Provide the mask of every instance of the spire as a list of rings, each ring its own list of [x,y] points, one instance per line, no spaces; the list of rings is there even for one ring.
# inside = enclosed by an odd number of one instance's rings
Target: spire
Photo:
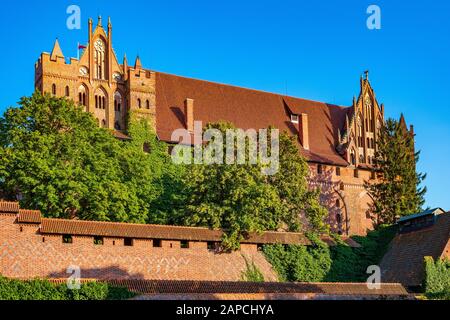
[[[140,69],[142,68],[141,61],[139,55],[136,57],[135,66],[134,68],[136,69]]]
[[[112,18],[108,17],[108,29],[111,29],[112,27],[111,19]]]
[[[128,63],[127,59],[126,54],[124,54],[123,63],[124,80],[127,80],[128,78]]]
[[[98,17],[98,21],[97,25],[101,27],[102,27],[102,18],[100,14]]]
[[[58,38],[56,38],[53,49],[52,48],[51,59],[52,61],[56,61],[59,57],[60,58],[64,59],[64,56],[60,47],[58,40]]]
[[[406,132],[407,130],[407,128],[405,119],[403,113],[401,113],[400,120],[399,119],[399,124],[403,130],[404,129]]]

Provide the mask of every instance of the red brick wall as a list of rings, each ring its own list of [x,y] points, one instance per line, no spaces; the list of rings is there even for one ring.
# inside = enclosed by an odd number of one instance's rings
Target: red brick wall
[[[151,240],[145,240],[135,239],[132,247],[124,246],[124,238],[104,238],[104,245],[94,245],[93,237],[81,236],[73,236],[73,244],[63,244],[62,236],[39,234],[38,225],[20,225],[15,223],[16,215],[10,214],[0,214],[0,275],[17,278],[33,278],[37,277],[62,278],[70,276],[66,271],[70,265],[81,267],[81,278],[116,279],[153,279],[238,281],[242,279],[242,274],[246,269],[246,261],[253,261],[263,273],[266,280],[276,280],[276,276],[271,266],[265,259],[262,253],[256,250],[256,245],[243,245],[241,252],[225,253],[220,254],[207,250],[206,242],[189,242],[189,248],[180,248],[180,241],[162,241],[162,247],[153,247]]]

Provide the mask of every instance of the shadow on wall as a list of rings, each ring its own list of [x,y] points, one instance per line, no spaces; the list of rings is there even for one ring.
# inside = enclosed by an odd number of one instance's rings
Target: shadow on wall
[[[144,275],[140,273],[131,274],[124,269],[117,266],[109,266],[111,267],[99,268],[80,268],[80,273],[79,275],[81,279],[99,279],[103,280],[132,279],[144,279]],[[59,272],[52,272],[47,275],[48,278],[61,279],[68,278],[77,274],[72,267],[70,272],[63,271]]]
[[[334,169],[326,169],[323,165],[321,171],[317,170],[311,173],[309,183],[310,187],[321,189],[320,200],[321,204],[328,209],[329,214],[327,222],[330,226],[332,231],[345,235],[349,232],[351,222],[348,216],[345,200],[345,197],[341,189],[341,183],[332,180]]]

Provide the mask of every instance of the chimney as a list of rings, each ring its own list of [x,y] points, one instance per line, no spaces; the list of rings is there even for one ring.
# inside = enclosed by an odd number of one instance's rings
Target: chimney
[[[309,150],[309,134],[308,119],[308,115],[304,113],[303,113],[299,115],[298,131],[299,139],[304,149]]]
[[[185,101],[185,115],[186,127],[188,131],[193,132],[194,130],[194,100],[189,98],[188,97]]]

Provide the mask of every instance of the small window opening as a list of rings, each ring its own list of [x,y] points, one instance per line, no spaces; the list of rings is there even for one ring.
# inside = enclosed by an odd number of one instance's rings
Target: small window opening
[[[294,123],[298,123],[299,121],[299,116],[296,114],[291,114],[291,122]]]
[[[95,236],[97,237],[94,237],[94,244],[97,245],[102,245],[104,244],[104,240],[103,237],[99,236]]]
[[[154,239],[153,242],[153,247],[157,247],[158,248],[162,247],[162,241],[159,239]]]
[[[336,176],[340,176],[341,174],[341,168],[340,167],[336,167]]]
[[[360,170],[356,169],[354,171],[354,176],[355,178],[359,178],[359,171]]]
[[[216,242],[208,241],[207,244],[207,249],[210,250],[215,250],[216,248]]]
[[[124,238],[124,246],[133,246],[133,239],[131,238]]]
[[[318,174],[322,174],[323,172],[323,165],[319,164],[317,167],[317,172]]]
[[[63,235],[62,239],[63,243],[69,244],[73,243],[73,239],[71,235]]]
[[[183,248],[189,248],[189,241],[183,240],[180,242],[180,247]]]

